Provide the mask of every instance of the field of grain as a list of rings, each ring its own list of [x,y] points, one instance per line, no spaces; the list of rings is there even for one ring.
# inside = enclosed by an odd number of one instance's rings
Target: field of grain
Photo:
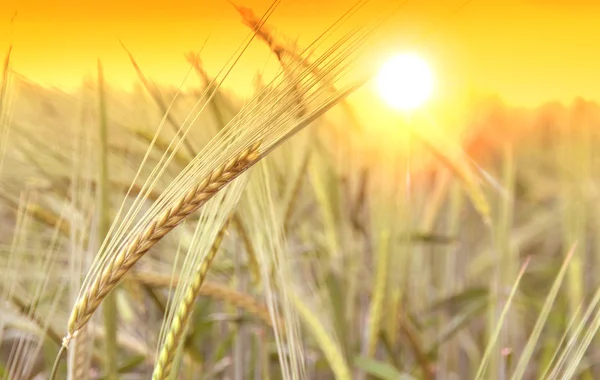
[[[218,87],[227,71],[209,74],[196,54],[185,55],[191,74],[204,86],[186,90],[155,84],[124,45],[140,83],[129,92],[105,81],[102,61],[78,91],[68,92],[36,84],[11,69],[11,50],[5,53],[0,92],[0,379],[338,379],[592,379],[600,377],[600,284],[599,203],[600,157],[593,148],[599,141],[600,105],[579,98],[568,104],[550,103],[534,108],[513,107],[493,97],[476,100],[463,118],[460,135],[441,126],[422,128],[427,116],[399,117],[399,132],[389,138],[373,137],[370,125],[357,116],[357,103],[347,100],[370,79],[350,76],[348,68],[371,30],[354,30],[341,39],[315,41],[330,46],[318,55],[312,46],[300,47],[274,34],[275,26],[246,8],[238,9],[254,43],[268,46],[281,71],[273,80],[257,81],[254,96],[243,100]]]

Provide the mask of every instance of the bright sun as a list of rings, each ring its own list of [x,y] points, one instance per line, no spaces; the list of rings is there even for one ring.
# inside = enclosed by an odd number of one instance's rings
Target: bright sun
[[[433,89],[434,81],[432,72],[426,61],[414,54],[405,53],[392,58],[383,65],[379,72],[377,79],[377,84],[380,95],[389,105],[395,108],[403,110],[409,110],[417,108],[426,102],[431,96]]]

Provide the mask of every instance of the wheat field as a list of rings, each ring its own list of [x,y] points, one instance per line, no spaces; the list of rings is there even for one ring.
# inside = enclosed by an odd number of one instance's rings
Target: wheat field
[[[276,34],[267,17],[240,6],[236,8],[250,32],[239,53],[250,43],[267,46],[281,69],[276,78],[257,82],[254,95],[243,101],[220,86],[236,57],[218,73],[207,72],[198,53],[182,56],[202,86],[189,90],[157,84],[147,77],[132,52],[122,45],[140,82],[129,92],[105,81],[102,61],[76,92],[68,92],[34,83],[12,69],[10,48],[5,54],[0,92],[0,373],[1,379],[338,379],[594,379],[600,377],[600,307],[600,246],[594,236],[600,232],[597,154],[593,147],[599,142],[600,106],[584,99],[525,108],[507,105],[497,98],[482,98],[472,105],[458,135],[441,127],[426,129],[412,127],[428,117],[418,115],[386,141],[370,136],[370,126],[357,116],[351,97],[371,78],[353,76],[350,69],[381,19],[333,39],[321,37],[311,46],[299,46]],[[341,16],[334,26],[343,25],[360,7]]]

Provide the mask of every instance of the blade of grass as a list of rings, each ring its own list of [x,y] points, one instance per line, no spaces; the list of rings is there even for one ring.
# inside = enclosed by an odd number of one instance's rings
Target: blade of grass
[[[495,330],[492,335],[489,341],[480,364],[479,368],[475,377],[475,379],[483,379],[486,367],[491,354],[499,335],[502,328],[504,319],[512,303],[512,301],[516,293],[521,280],[530,262],[530,258],[528,257],[522,266],[520,270],[504,307],[502,311],[497,325]]]
[[[323,352],[332,370],[336,380],[349,380],[352,378],[350,369],[343,355],[339,349],[339,347],[333,340],[330,335],[304,302],[295,294],[289,292],[293,303],[300,316],[311,332],[316,340],[319,347]]]
[[[381,321],[383,314],[385,302],[386,289],[388,280],[389,258],[389,243],[390,235],[389,231],[382,231],[379,238],[379,242],[377,250],[376,264],[375,283],[369,313],[369,330],[367,350],[368,357],[374,357],[381,326]]]
[[[148,92],[152,97],[163,114],[165,115],[166,119],[172,127],[176,136],[180,135],[180,124],[175,120],[173,115],[169,112],[170,108],[160,92],[159,88],[151,83],[146,77],[131,52],[127,48],[121,40],[120,42],[122,47],[127,54],[140,80]],[[190,157],[194,157],[196,155],[196,151],[188,140],[183,140],[183,143]]]
[[[523,378],[526,368],[529,363],[534,350],[551,310],[566,273],[568,266],[575,251],[575,246],[573,246],[568,253],[547,297],[533,330],[524,349],[514,372],[511,378],[515,380]]]

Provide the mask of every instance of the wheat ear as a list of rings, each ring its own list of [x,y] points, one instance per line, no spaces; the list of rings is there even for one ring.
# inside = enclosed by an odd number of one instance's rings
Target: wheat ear
[[[67,346],[72,337],[86,324],[107,294],[122,280],[125,275],[142,256],[168,233],[181,223],[184,219],[203,205],[220,190],[252,165],[260,156],[260,142],[249,147],[240,154],[215,170],[204,180],[196,185],[172,207],[164,211],[159,217],[154,220],[141,232],[133,237],[129,243],[109,262],[100,275],[96,277],[89,287],[78,299],[72,311],[68,325],[68,334],[64,341],[63,345]]]
[[[224,236],[227,230],[230,220],[228,220],[218,233],[209,252],[206,256],[200,263],[193,276],[192,281],[188,286],[173,318],[170,328],[162,346],[158,359],[153,371],[152,380],[160,380],[167,379],[170,373],[178,345],[181,341],[191,315],[194,303],[207,276],[210,267],[219,249]]]

